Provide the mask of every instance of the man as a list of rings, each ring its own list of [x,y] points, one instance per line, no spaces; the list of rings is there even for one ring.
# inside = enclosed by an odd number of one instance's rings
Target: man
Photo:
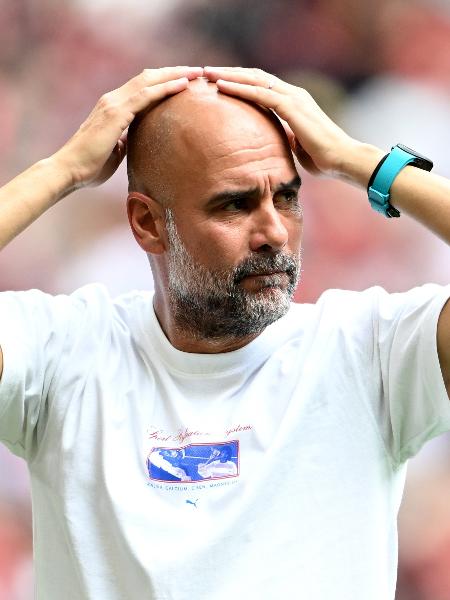
[[[32,484],[38,598],[113,600],[143,598],[192,600],[233,598],[270,600],[280,598],[380,600],[394,597],[397,554],[396,517],[402,494],[406,460],[429,439],[450,428],[450,287],[427,286],[392,296],[377,287],[362,293],[329,291],[314,305],[290,305],[300,270],[302,219],[292,148],[303,167],[366,187],[370,179],[372,204],[387,214],[408,213],[448,242],[450,238],[450,183],[421,169],[429,162],[394,169],[393,183],[384,191],[375,172],[386,174],[396,156],[352,139],[327,118],[306,92],[256,70],[181,67],[147,71],[102,98],[86,122],[61,150],[17,177],[0,191],[0,243],[2,247],[51,205],[78,187],[100,183],[109,177],[125,154],[125,132],[137,113],[129,138],[129,217],[134,236],[149,257],[155,281],[155,294],[133,293],[111,301],[100,286],[86,286],[69,297],[51,297],[35,291],[0,295],[0,345],[3,353],[0,389],[0,439],[29,463]],[[153,450],[225,444],[236,448],[237,476],[211,481],[154,481],[148,477],[147,458]],[[271,110],[285,122],[286,135]]]
[[[228,446],[224,446],[220,451],[218,450],[213,454],[210,457],[205,463],[200,463],[198,466],[198,472],[202,478],[209,478],[232,477],[237,475],[237,468],[235,463],[231,460],[232,454],[232,449]]]

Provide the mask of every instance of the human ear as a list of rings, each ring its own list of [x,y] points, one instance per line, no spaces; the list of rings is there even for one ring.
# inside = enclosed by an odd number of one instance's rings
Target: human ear
[[[151,198],[139,192],[129,192],[127,200],[127,212],[130,225],[134,236],[140,247],[148,253],[155,254],[162,254],[166,251],[165,222],[164,209],[160,204]]]

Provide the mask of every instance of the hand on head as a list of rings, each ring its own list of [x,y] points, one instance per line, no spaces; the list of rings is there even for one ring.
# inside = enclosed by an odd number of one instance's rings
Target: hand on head
[[[204,67],[204,74],[210,81],[214,81],[220,91],[258,104],[274,111],[282,121],[293,151],[304,168],[314,174],[339,174],[341,170],[342,156],[347,156],[357,143],[341,129],[324,113],[306,90],[289,84],[274,76],[259,69],[246,69],[238,67]]]
[[[85,186],[93,186],[101,184],[113,174],[123,159],[126,153],[127,128],[138,113],[155,105],[166,97],[188,88],[189,81],[203,75],[203,68],[183,66],[157,69],[146,69],[120,87],[102,96],[86,120],[74,135],[55,155],[62,168],[68,169],[71,173],[74,189]]]
[[[215,89],[227,95],[259,105],[275,112],[282,122],[294,153],[304,168],[312,173],[339,174],[341,158],[355,142],[325,115],[307,92],[261,70],[226,67],[194,67],[182,66],[157,69],[147,69],[118,88],[102,96],[87,119],[75,134],[56,155],[64,168],[69,169],[72,175],[73,188],[98,185],[110,177],[123,159],[126,153],[128,127],[138,113],[146,111],[168,97],[184,91],[192,86],[190,82],[202,78],[215,84]]]

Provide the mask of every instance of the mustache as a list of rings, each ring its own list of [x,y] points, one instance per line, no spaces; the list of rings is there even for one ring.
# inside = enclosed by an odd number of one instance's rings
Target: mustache
[[[295,257],[292,255],[284,253],[279,253],[268,255],[257,255],[251,256],[243,260],[234,270],[234,284],[237,284],[247,276],[256,275],[263,273],[270,273],[276,271],[285,272],[291,280],[296,274],[298,270],[300,257]]]

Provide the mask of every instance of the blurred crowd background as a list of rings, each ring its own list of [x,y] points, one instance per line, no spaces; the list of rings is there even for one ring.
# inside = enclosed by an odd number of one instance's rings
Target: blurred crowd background
[[[311,91],[321,106],[353,136],[387,149],[400,141],[435,159],[435,172],[450,177],[450,2],[444,0],[129,0],[0,0],[0,134],[0,178],[3,183],[33,162],[54,152],[77,128],[102,93],[118,86],[143,68],[178,64],[258,66]],[[296,296],[297,301],[312,302],[328,287],[359,289],[378,284],[391,291],[402,291],[429,281],[444,284],[450,281],[450,249],[408,217],[387,220],[370,210],[364,192],[333,180],[315,179],[304,174],[303,198],[306,224],[303,278]],[[103,281],[114,295],[128,289],[153,287],[146,258],[134,243],[126,221],[125,200],[127,192],[126,171],[123,165],[113,178],[99,189],[79,191],[59,204],[4,250],[0,257],[0,290],[38,288],[53,293],[68,293],[87,282]],[[397,600],[450,600],[450,437],[442,435],[410,462],[406,491],[399,518],[400,550]],[[0,600],[30,600],[32,596],[31,504],[25,466],[0,446]]]

